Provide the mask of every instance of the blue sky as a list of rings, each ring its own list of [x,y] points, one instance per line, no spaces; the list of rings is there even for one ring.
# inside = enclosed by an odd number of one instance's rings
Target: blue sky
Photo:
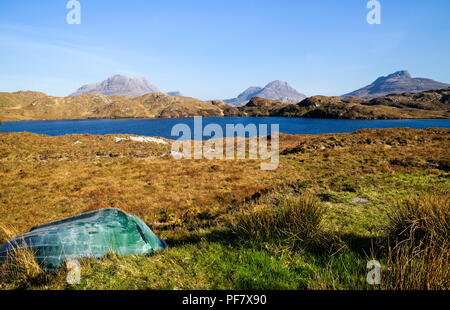
[[[0,91],[35,90],[58,96],[68,95],[82,85],[103,80],[114,74],[145,76],[163,91],[181,91],[184,95],[205,99],[224,99],[234,97],[249,86],[262,86],[275,79],[285,80],[299,91],[309,95],[340,95],[366,85],[379,76],[407,68],[414,77],[426,77],[450,84],[450,18],[450,0],[380,0],[382,16],[381,25],[370,25],[366,23],[367,0],[225,0],[80,0],[82,25],[67,25],[67,0],[0,0]]]

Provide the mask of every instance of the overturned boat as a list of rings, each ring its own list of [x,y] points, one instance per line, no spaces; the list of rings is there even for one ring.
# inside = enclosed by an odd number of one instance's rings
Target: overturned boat
[[[9,259],[13,259],[12,255],[15,250],[30,249],[39,263],[50,268],[59,268],[67,259],[88,258],[86,257],[100,258],[109,253],[113,253],[125,256],[132,255],[143,255],[166,249],[167,245],[162,239],[158,238],[144,222],[136,216],[117,209],[104,209],[86,213],[32,228],[29,233],[13,238],[0,247],[0,264]]]

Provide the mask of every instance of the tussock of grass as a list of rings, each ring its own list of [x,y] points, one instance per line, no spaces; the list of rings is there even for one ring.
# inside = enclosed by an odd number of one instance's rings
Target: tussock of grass
[[[402,201],[398,204],[393,213],[390,214],[388,230],[388,234],[391,240],[394,240],[400,243],[406,241],[415,246],[446,243],[449,239],[450,229],[450,197],[448,193],[432,194],[423,193],[422,195],[413,197]]]
[[[447,192],[442,193],[424,194],[400,202],[395,210],[390,216],[390,223],[388,227],[389,237],[396,240],[394,245],[389,245],[389,250],[387,262],[388,268],[383,284],[383,288],[388,289],[414,290],[421,289],[449,289],[450,267],[449,263],[450,253],[449,243],[450,223],[450,200]]]
[[[434,239],[430,239],[431,244],[424,245],[420,247],[415,245],[411,240],[397,245],[389,251],[386,270],[384,270],[381,289],[407,290],[449,290],[450,268],[449,262],[450,256],[450,252],[447,244],[438,244]]]
[[[0,224],[0,245],[2,245],[12,238],[18,235],[18,231],[14,226],[10,225],[8,225]]]
[[[3,265],[0,266],[0,289],[3,283],[10,283],[14,282],[17,286],[24,285],[29,285],[29,284],[39,280],[45,273],[34,257],[34,252],[26,246],[22,246],[22,244],[18,244],[12,249]],[[0,225],[0,240],[2,244],[17,234],[15,229],[11,226]]]
[[[329,241],[334,239],[326,236],[320,225],[323,217],[323,209],[319,200],[311,195],[288,195],[282,196],[268,204],[259,205],[251,204],[243,211],[239,212],[232,223],[232,231],[240,240],[255,246],[262,243],[270,243],[278,245],[284,245],[292,249],[322,250],[330,246]]]

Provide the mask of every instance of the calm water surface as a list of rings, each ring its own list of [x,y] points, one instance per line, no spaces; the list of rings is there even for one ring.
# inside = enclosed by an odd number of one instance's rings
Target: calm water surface
[[[187,118],[185,119],[142,119],[110,120],[102,119],[80,120],[36,121],[5,122],[0,125],[0,131],[5,132],[29,132],[54,136],[72,134],[91,134],[95,135],[116,134],[130,134],[146,136],[154,136],[174,139],[179,137],[171,136],[171,132],[174,125],[179,124],[187,124],[193,133],[194,118]],[[292,134],[309,134],[342,133],[352,132],[364,128],[392,128],[405,127],[418,129],[434,127],[450,128],[450,119],[418,120],[347,120],[292,118],[270,117],[247,118],[241,117],[226,117],[224,118],[203,118],[203,126],[214,123],[220,125],[225,133],[226,124],[253,124],[257,125],[262,124],[279,124],[281,133]]]

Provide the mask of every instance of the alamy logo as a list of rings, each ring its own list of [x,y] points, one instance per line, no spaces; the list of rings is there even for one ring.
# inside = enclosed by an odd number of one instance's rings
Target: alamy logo
[[[376,260],[372,260],[367,263],[367,268],[369,271],[366,279],[368,284],[371,285],[380,285],[381,283],[381,264]]]
[[[72,25],[75,24],[81,24],[81,5],[79,1],[75,0],[71,0],[67,2],[66,8],[70,10],[67,14],[67,18],[66,19],[67,23]]]
[[[67,268],[68,272],[66,279],[67,283],[70,285],[77,285],[81,283],[81,267],[77,259],[68,259],[66,263]]]
[[[172,145],[172,157],[177,160],[184,159],[224,159],[224,139],[225,141],[225,159],[231,160],[236,159],[246,159],[248,155],[248,159],[259,159],[271,161],[261,163],[261,170],[274,170],[278,168],[279,162],[279,124],[272,124],[270,136],[268,133],[268,124],[260,124],[259,128],[254,124],[226,124],[226,133],[225,137],[222,127],[218,124],[209,124],[203,128],[203,122],[202,117],[194,117],[194,134],[192,143],[192,137],[191,128],[185,124],[178,124],[173,127],[171,133],[172,137],[179,137]],[[203,142],[203,137],[210,137],[208,141]],[[268,143],[270,138],[270,151]],[[248,143],[245,137],[248,136]],[[247,143],[248,145],[248,153],[247,152]]]
[[[381,5],[379,1],[375,0],[369,0],[367,4],[367,9],[371,9],[367,15],[367,23],[370,24],[381,24]]]

